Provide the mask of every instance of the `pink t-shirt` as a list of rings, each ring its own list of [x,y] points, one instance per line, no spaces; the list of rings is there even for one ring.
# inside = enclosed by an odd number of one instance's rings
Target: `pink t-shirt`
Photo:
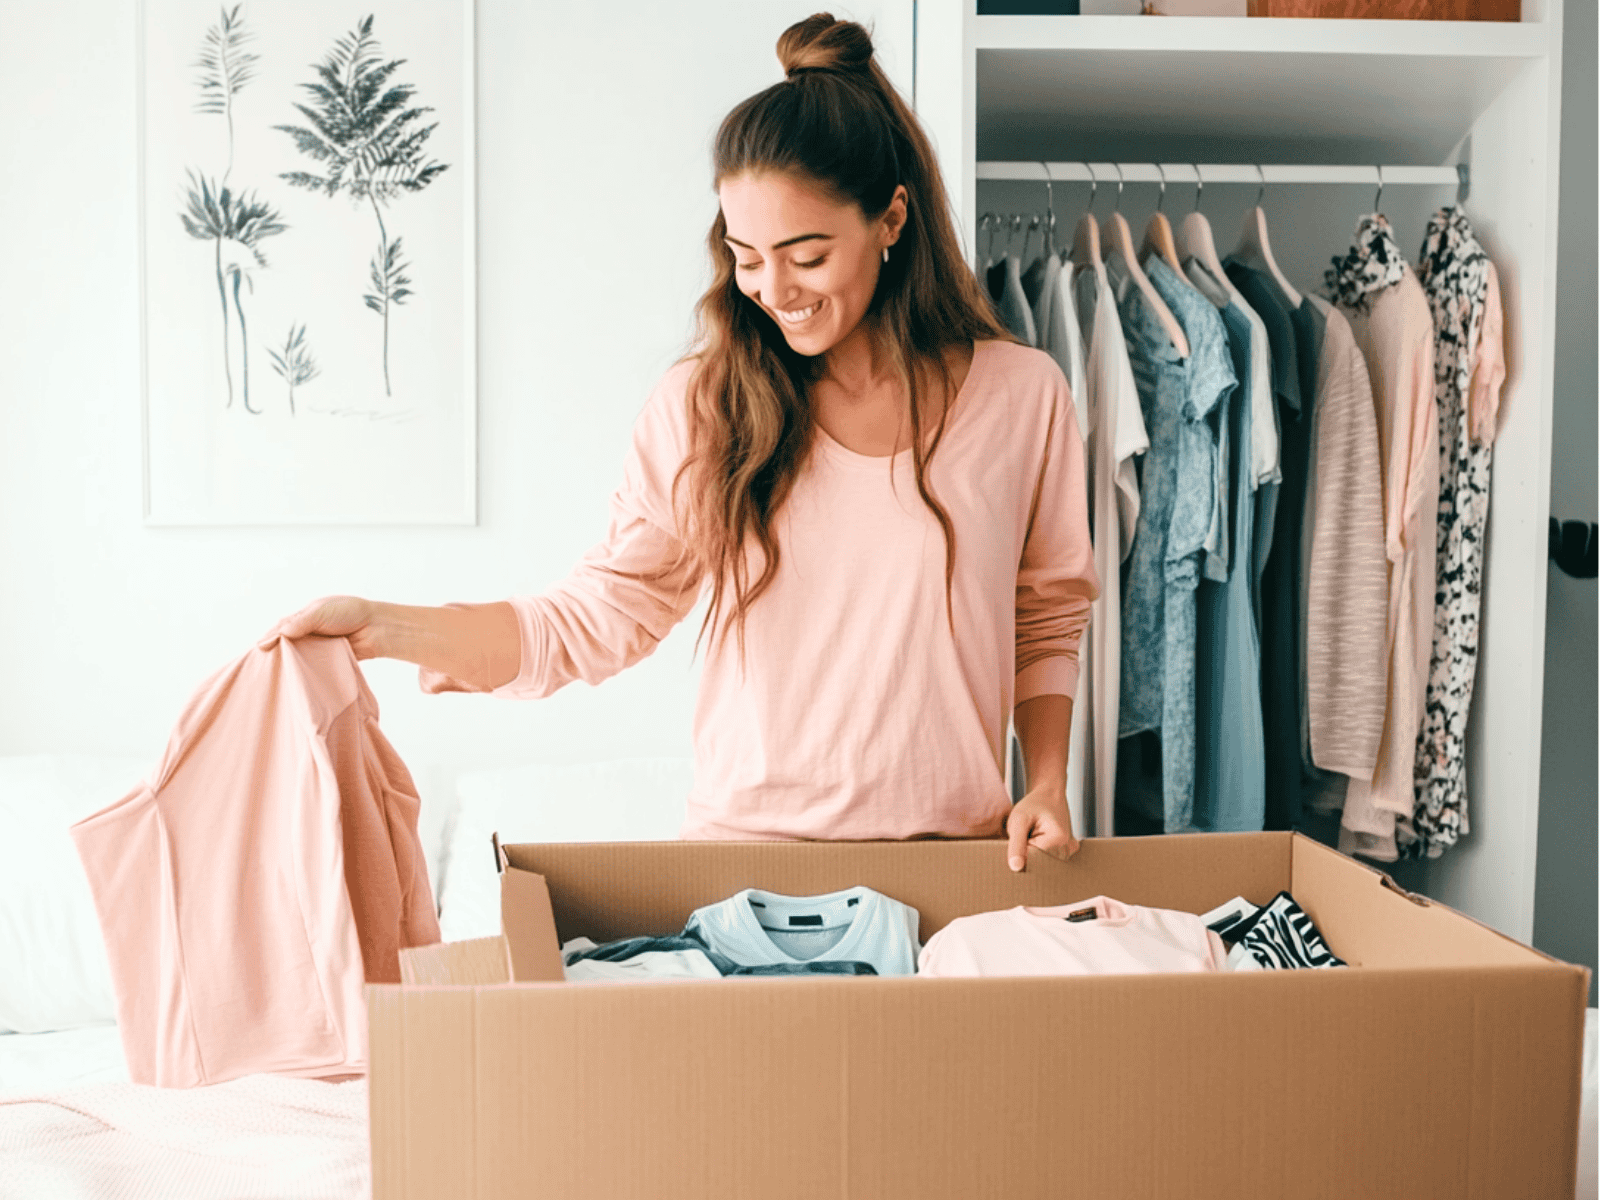
[[[957,918],[931,937],[920,953],[917,974],[930,977],[1138,974],[1172,972],[1225,971],[1227,952],[1223,942],[1194,914],[1174,910],[1128,905],[1107,897],[1097,896],[1077,903],[1050,907],[1016,907]]]
[[[909,449],[891,460],[853,453],[820,429],[774,526],[781,554],[778,575],[747,613],[745,670],[740,669],[737,638],[706,642],[694,726],[695,780],[683,837],[737,839],[859,839],[998,835],[1011,804],[1003,780],[1006,729],[1014,705],[1039,694],[1075,694],[1078,643],[1098,589],[1088,530],[1083,451],[1068,384],[1050,356],[1017,343],[980,342],[928,470],[928,483],[954,525],[953,634],[945,616],[945,541],[937,520],[917,494]],[[666,373],[637,420],[607,534],[562,582],[541,595],[512,597],[522,631],[521,673],[491,695],[543,698],[576,678],[595,684],[648,655],[699,600],[705,579],[680,540],[668,490],[687,449],[686,393],[696,363],[688,359]]]
[[[379,707],[346,637],[308,636],[250,650],[204,679],[187,700],[157,767],[122,798],[68,827],[87,874],[108,957],[120,1034],[131,1083],[167,1087],[207,1086],[261,1072],[319,1079],[367,1072],[366,983],[400,983],[399,950],[441,940],[418,827],[420,799],[409,771],[379,727]]]

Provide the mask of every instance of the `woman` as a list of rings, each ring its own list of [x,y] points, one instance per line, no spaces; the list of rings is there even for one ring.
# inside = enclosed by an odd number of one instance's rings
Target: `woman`
[[[348,636],[357,658],[392,657],[419,664],[422,689],[541,698],[578,677],[593,684],[642,659],[709,592],[701,639],[709,638],[695,715],[695,780],[684,837],[845,839],[1007,836],[1009,867],[1024,870],[1028,846],[1069,857],[1077,848],[1064,793],[1078,642],[1098,590],[1087,527],[1083,455],[1066,381],[1048,355],[1015,343],[998,323],[961,257],[936,160],[917,121],[878,67],[865,29],[822,13],[790,27],[777,42],[786,79],[740,104],[723,120],[714,145],[714,181],[721,207],[708,238],[716,278],[699,303],[695,350],[666,373],[638,418],[607,536],[550,592],[496,603],[414,607],[341,596],[322,599],[282,621],[263,637]],[[1006,726],[1013,709],[1030,791],[1013,808],[1003,782]]]

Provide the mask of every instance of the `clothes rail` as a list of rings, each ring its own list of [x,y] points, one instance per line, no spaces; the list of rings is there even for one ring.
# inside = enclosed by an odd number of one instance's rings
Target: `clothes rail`
[[[1198,164],[1182,163],[1041,162],[1035,161],[978,161],[977,180],[1013,180],[1047,182],[1097,182],[1101,185],[1117,184],[1119,167],[1123,183],[1210,184],[1382,184],[1458,185],[1464,195],[1471,179],[1467,163],[1443,166],[1371,165]]]

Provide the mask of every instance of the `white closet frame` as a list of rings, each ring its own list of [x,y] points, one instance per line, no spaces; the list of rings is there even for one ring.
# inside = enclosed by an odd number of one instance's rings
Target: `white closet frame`
[[[1437,860],[1395,865],[1394,873],[1410,886],[1523,942],[1532,939],[1539,795],[1557,239],[1562,0],[1523,0],[1521,23],[1230,18],[977,16],[975,0],[915,0],[915,103],[936,146],[970,258],[978,214],[976,169],[980,123],[987,129],[984,159],[1353,164],[1470,165],[1469,217],[1499,272],[1505,312],[1508,372],[1494,457],[1478,668],[1468,736],[1469,835]]]

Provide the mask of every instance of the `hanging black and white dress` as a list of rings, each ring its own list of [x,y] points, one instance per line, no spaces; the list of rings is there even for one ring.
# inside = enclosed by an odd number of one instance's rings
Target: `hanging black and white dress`
[[[1459,205],[1439,210],[1429,221],[1417,273],[1427,295],[1435,327],[1435,395],[1438,412],[1440,485],[1437,530],[1436,591],[1431,664],[1414,768],[1416,804],[1412,822],[1397,821],[1398,852],[1404,857],[1436,857],[1469,829],[1465,772],[1465,736],[1477,662],[1484,533],[1488,509],[1493,436],[1500,388],[1505,376],[1501,305],[1495,271]]]

